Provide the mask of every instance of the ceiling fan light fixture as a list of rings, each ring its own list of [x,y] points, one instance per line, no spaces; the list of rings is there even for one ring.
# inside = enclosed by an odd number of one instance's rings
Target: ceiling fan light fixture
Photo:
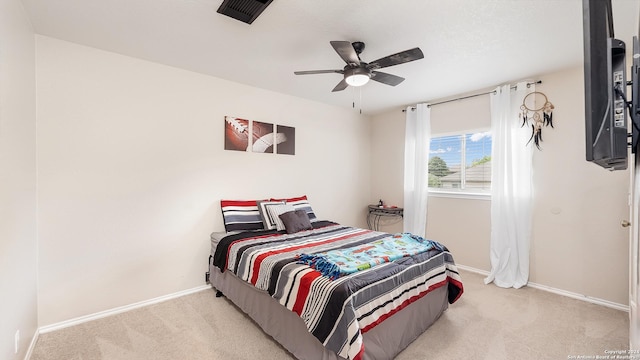
[[[352,68],[354,69],[349,69],[345,71],[345,81],[348,85],[353,86],[362,86],[366,84],[370,79],[370,74],[368,70],[363,68]]]
[[[391,86],[396,86],[406,80],[402,77],[383,72],[377,71],[379,69],[401,64],[424,58],[424,55],[418,47],[381,58],[369,63],[363,62],[360,58],[360,54],[364,48],[364,43],[360,42],[338,41],[330,41],[330,44],[336,52],[346,64],[342,70],[326,70],[294,71],[294,75],[300,75],[334,73],[343,74],[343,79],[333,88],[332,92],[345,90],[348,86],[357,87],[365,85],[371,79],[379,83]]]

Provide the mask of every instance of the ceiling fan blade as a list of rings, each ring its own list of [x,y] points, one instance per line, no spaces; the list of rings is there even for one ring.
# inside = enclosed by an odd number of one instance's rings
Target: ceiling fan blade
[[[332,91],[333,92],[341,91],[347,88],[348,86],[348,85],[344,79],[339,83],[338,83]]]
[[[297,75],[320,74],[327,73],[335,73],[342,74],[345,72],[342,70],[312,70],[310,71],[295,71],[294,74]]]
[[[360,60],[352,44],[348,41],[330,41],[330,44],[343,60],[348,64],[353,64],[358,65],[360,64]]]
[[[395,86],[399,84],[405,80],[404,78],[394,75],[382,72],[374,71],[372,72],[373,76],[372,75],[371,79],[388,85]]]
[[[378,69],[386,67],[400,64],[424,58],[424,55],[418,47],[408,50],[384,57],[369,63],[366,68],[373,69]]]

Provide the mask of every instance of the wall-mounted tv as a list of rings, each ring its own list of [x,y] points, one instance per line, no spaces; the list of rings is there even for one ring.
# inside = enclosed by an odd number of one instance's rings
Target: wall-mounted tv
[[[609,170],[622,170],[627,168],[628,129],[626,92],[627,82],[626,77],[625,42],[614,38],[613,15],[612,11],[611,0],[583,0],[584,65],[585,93],[585,121],[586,159]]]
[[[632,101],[630,110],[630,114],[632,127],[632,145],[631,149],[633,154],[637,153],[638,145],[638,141],[640,138],[640,128],[639,124],[640,120],[640,42],[639,38],[640,34],[640,28],[638,31],[639,36],[634,36],[633,39],[632,55],[633,63],[631,68],[632,94]]]

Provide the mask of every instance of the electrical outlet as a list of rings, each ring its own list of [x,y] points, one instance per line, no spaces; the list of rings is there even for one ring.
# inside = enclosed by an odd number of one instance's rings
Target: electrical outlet
[[[15,342],[14,344],[14,348],[15,354],[17,354],[19,350],[19,346],[20,334],[19,330],[17,330],[14,337]]]

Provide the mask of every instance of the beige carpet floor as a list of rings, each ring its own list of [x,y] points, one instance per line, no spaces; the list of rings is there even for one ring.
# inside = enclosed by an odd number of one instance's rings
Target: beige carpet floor
[[[484,285],[480,275],[462,271],[465,292],[459,301],[452,305],[437,322],[398,356],[398,360],[427,359],[431,360],[472,359],[500,360],[527,359],[567,359],[580,356],[595,358],[609,350],[628,349],[628,313],[526,287],[518,290],[499,288],[493,285]],[[54,359],[59,360],[148,360],[206,359],[217,360],[294,359],[291,355],[257,327],[253,322],[225,298],[215,298],[214,290],[207,290],[172,300],[40,335],[30,360]]]

